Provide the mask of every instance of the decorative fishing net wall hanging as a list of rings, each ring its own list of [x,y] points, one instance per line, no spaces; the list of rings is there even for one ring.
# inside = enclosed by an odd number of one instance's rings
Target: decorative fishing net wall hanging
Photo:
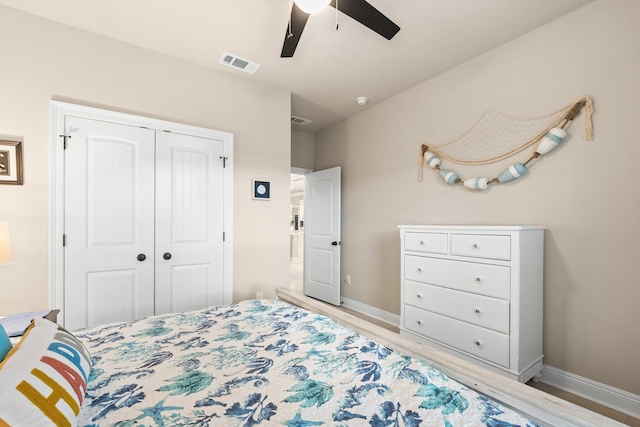
[[[593,140],[592,114],[593,110],[593,98],[586,96],[577,99],[564,108],[540,117],[526,118],[513,117],[499,112],[490,108],[466,133],[451,141],[440,145],[430,144],[422,144],[420,154],[418,181],[422,181],[425,163],[435,170],[448,185],[461,185],[472,190],[485,190],[492,185],[505,183],[513,181],[527,173],[529,164],[540,156],[548,153],[558,146],[565,138],[567,134],[566,128],[582,108],[586,106],[586,124],[583,138],[586,142]],[[478,177],[463,179],[451,170],[441,168],[442,160],[464,165],[486,165],[506,159],[538,143],[533,153],[524,163],[516,162],[494,178]]]

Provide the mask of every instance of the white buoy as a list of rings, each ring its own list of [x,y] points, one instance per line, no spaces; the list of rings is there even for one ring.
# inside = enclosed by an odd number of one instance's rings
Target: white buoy
[[[484,190],[488,188],[489,186],[489,181],[487,178],[483,177],[478,177],[476,178],[471,178],[464,181],[464,186],[472,190]]]
[[[447,170],[440,170],[440,175],[445,182],[451,185],[455,184],[458,179],[458,175],[451,171]]]
[[[441,160],[435,155],[427,151],[424,153],[424,157],[429,166],[434,169],[441,164]]]
[[[566,137],[567,133],[564,129],[560,128],[552,128],[543,138],[539,143],[536,149],[536,152],[541,155],[543,155],[551,151],[559,145]]]

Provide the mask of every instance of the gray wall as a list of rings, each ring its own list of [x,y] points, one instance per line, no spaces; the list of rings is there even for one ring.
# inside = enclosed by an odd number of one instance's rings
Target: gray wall
[[[352,285],[343,285],[343,296],[394,313],[400,313],[400,244],[398,224],[537,224],[545,226],[544,348],[545,364],[640,395],[640,341],[637,337],[640,324],[638,262],[640,235],[640,194],[636,185],[640,148],[637,125],[640,114],[640,2],[633,0],[599,0],[539,29],[423,83],[316,135],[316,170],[341,165],[343,170],[342,274],[351,274]],[[584,112],[572,124],[569,137],[558,150],[534,163],[528,175],[517,182],[476,194],[459,187],[450,188],[427,167],[423,183],[416,180],[419,148],[425,142],[443,143],[456,137],[472,126],[488,106],[515,116],[536,116],[551,112],[586,94],[595,97],[594,142],[583,142]],[[470,168],[447,164],[464,177],[495,176],[512,162],[526,160],[532,149],[515,156],[510,162]]]
[[[315,141],[315,138],[313,134],[292,130],[291,133],[291,166],[294,167],[314,170]]]
[[[234,134],[234,301],[254,297],[256,291],[264,291],[266,297],[274,297],[273,288],[289,282],[289,182],[291,146],[289,91],[252,83],[234,76],[187,63],[6,8],[0,6],[0,134],[24,139],[24,186],[0,185],[0,220],[9,221],[16,264],[0,267],[0,314],[45,309],[48,304],[48,270],[49,124],[49,101],[55,99],[226,131]],[[272,198],[268,203],[251,200],[251,181],[254,177],[272,181]]]

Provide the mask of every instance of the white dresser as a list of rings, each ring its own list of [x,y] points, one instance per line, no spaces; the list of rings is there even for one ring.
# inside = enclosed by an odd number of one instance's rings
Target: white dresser
[[[401,244],[401,277],[402,297],[400,330],[401,334],[478,364],[486,368],[525,383],[543,369],[543,252],[544,228],[530,226],[400,226]]]

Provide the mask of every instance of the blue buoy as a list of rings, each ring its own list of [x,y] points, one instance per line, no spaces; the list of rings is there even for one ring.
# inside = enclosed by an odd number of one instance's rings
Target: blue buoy
[[[527,168],[521,163],[515,163],[503,172],[498,176],[498,180],[500,183],[504,183],[512,181],[518,178],[527,173]]]
[[[441,170],[439,171],[440,175],[445,182],[451,185],[455,184],[458,179],[458,175],[451,171],[447,170]]]

